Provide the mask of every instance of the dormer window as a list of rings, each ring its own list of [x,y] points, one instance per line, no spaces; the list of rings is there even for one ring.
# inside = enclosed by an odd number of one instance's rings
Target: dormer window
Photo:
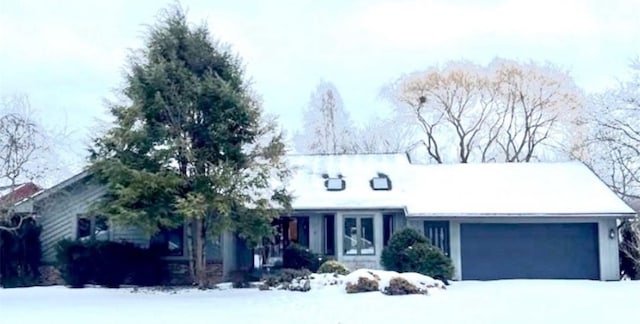
[[[323,174],[323,178],[325,179],[324,184],[327,190],[330,191],[341,191],[345,189],[346,187],[346,183],[341,174],[336,177],[331,177],[327,174]]]
[[[370,181],[370,185],[373,190],[391,190],[392,187],[390,178],[385,174],[381,173],[378,173],[377,177],[372,178]]]

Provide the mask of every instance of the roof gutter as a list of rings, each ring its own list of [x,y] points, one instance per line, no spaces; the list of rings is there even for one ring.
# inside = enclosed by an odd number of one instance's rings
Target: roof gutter
[[[630,213],[407,213],[407,218],[418,217],[426,217],[449,218],[500,218],[519,217],[542,218],[564,217],[571,218],[585,217],[594,218],[633,218],[638,216],[638,214],[632,212]]]

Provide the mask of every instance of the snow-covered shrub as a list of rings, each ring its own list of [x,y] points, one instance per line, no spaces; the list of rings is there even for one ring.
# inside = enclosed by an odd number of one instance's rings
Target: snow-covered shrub
[[[387,295],[397,295],[418,294],[427,294],[427,289],[421,289],[417,287],[406,279],[399,277],[394,277],[389,281],[389,285],[383,289],[383,293]]]
[[[264,284],[270,287],[278,288],[282,288],[291,284],[294,280],[309,279],[311,272],[305,269],[282,269],[276,273],[266,276],[263,280],[263,284]]]
[[[312,289],[325,287],[326,286],[331,286],[338,285],[344,283],[344,275],[339,274],[335,273],[319,273],[315,274],[311,274],[310,276]]]
[[[317,270],[319,266],[320,260],[319,256],[310,251],[308,248],[298,244],[292,243],[284,250],[283,255],[283,267],[290,269],[307,269],[313,272]]]
[[[356,293],[376,291],[380,290],[379,285],[381,277],[372,270],[364,269],[360,269],[353,272],[345,277],[345,288],[347,293]]]
[[[400,272],[415,272],[439,279],[448,280],[453,276],[453,267],[451,259],[446,256],[441,250],[431,244],[425,236],[412,228],[406,228],[393,234],[388,245],[382,250],[381,263],[384,268],[388,270]]]
[[[318,268],[318,273],[334,273],[342,275],[346,275],[350,273],[347,267],[341,263],[335,260],[329,260],[325,262]]]
[[[378,290],[386,294],[399,294],[404,291],[406,295],[407,292],[425,294],[432,289],[439,290],[444,290],[446,286],[443,282],[415,272],[399,273],[394,271],[390,271],[363,269],[359,269],[344,277],[345,287],[348,293],[371,291]],[[399,278],[402,280],[393,280]],[[372,288],[377,287],[377,289]]]
[[[359,293],[364,292],[379,291],[379,285],[377,281],[363,277],[359,277],[357,283],[346,283],[346,293]]]

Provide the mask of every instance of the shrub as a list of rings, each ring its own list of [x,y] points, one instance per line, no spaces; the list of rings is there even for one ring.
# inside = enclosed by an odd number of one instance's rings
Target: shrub
[[[76,288],[83,287],[87,284],[95,284],[107,287],[114,288],[126,283],[143,286],[156,285],[161,283],[165,278],[166,270],[161,261],[160,254],[154,250],[140,248],[130,243],[123,243],[104,241],[89,241],[83,242],[79,241],[63,240],[57,244],[57,252],[58,268],[66,284]]]
[[[350,283],[346,283],[346,293],[358,293],[365,292],[378,291],[379,287],[378,281],[363,277],[359,277],[356,284]]]
[[[229,276],[232,283],[232,288],[251,288],[251,283],[255,281],[260,281],[254,274],[249,271],[245,270],[238,270],[236,271],[232,271]]]
[[[640,221],[627,221],[622,224],[620,231],[621,237],[621,242],[619,251],[620,267],[621,274],[633,280],[640,280]]]
[[[22,222],[21,227],[13,231],[4,231],[0,230],[0,286],[5,288],[31,286],[37,284],[40,278],[40,274],[39,270],[41,255],[40,235],[41,231],[41,227],[32,220],[28,219]],[[0,225],[10,226],[17,226],[19,222],[18,218],[11,221],[0,222]]]
[[[381,258],[381,264],[387,270],[399,272],[415,272],[443,280],[451,279],[453,275],[453,268],[452,261],[439,249],[430,244],[426,237],[413,229],[408,228],[395,233],[391,238],[387,247],[384,247]]]
[[[319,267],[317,272],[320,273],[334,273],[342,275],[345,275],[349,274],[349,270],[346,267],[346,266],[339,262],[334,260],[330,260],[325,262]]]
[[[292,243],[283,251],[283,267],[291,269],[308,269],[313,272],[314,272],[318,269],[321,258],[317,255],[313,253],[307,248],[298,244]]]
[[[91,266],[89,263],[91,259],[89,255],[89,249],[80,243],[70,240],[62,240],[57,244],[56,249],[58,269],[64,282],[71,287],[76,288],[84,287],[90,280],[91,276],[90,272]]]
[[[411,283],[407,280],[401,277],[396,277],[391,279],[388,286],[384,289],[383,293],[389,295],[397,295],[418,294],[425,294],[427,290],[422,290],[417,287]]]
[[[310,270],[304,269],[289,269],[285,268],[278,271],[277,273],[269,275],[264,278],[264,284],[265,284],[271,287],[276,287],[283,284],[289,284],[296,279],[308,279],[311,274]]]

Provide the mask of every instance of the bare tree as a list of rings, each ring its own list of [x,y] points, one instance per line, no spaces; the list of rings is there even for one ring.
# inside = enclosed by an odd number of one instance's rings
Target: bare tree
[[[0,225],[0,230],[7,231],[13,231],[19,228],[25,219],[32,216],[28,214],[17,215],[13,207],[15,203],[14,192],[21,184],[41,177],[45,170],[42,153],[48,150],[47,142],[42,128],[33,118],[34,111],[32,110],[27,97],[23,95],[15,95],[2,98],[0,110],[0,186],[5,188],[5,199],[0,200],[0,222],[5,225]]]
[[[541,66],[534,63],[523,64],[518,62],[496,59],[487,68],[466,62],[450,62],[442,68],[436,68],[402,77],[390,86],[390,94],[398,112],[417,124],[423,132],[423,143],[431,160],[437,163],[450,162],[487,162],[492,161],[527,162],[535,158],[538,147],[545,143],[550,145],[562,142],[565,127],[572,126],[571,122],[581,109],[580,93],[568,74],[550,65]]]
[[[414,118],[426,137],[424,144],[430,157],[437,163],[444,163],[447,152],[442,152],[443,139],[457,143],[457,160],[464,162],[468,161],[481,126],[487,115],[486,105],[479,105],[480,101],[483,80],[476,71],[479,67],[462,61],[461,63],[450,63],[442,69],[434,68],[421,73],[417,73],[400,79],[394,86],[395,101],[405,109],[404,113]]]
[[[497,107],[500,118],[500,134],[495,140],[501,150],[506,162],[527,162],[531,161],[538,146],[553,139],[559,140],[565,130],[574,128],[572,123],[579,115],[582,109],[582,102],[580,92],[575,84],[568,74],[551,65],[541,66],[534,63],[522,64],[505,60],[495,60],[490,66],[493,77],[493,82],[497,91],[496,99],[498,103]]]
[[[631,61],[631,76],[628,81],[620,82],[617,87],[595,95],[591,96],[589,114],[585,121],[589,128],[587,139],[584,144],[572,150],[573,156],[580,159],[587,165],[619,196],[638,210],[640,206],[640,57]],[[640,220],[636,219],[623,221],[620,226],[622,241],[620,246],[622,265],[625,274],[636,279],[640,278]]]
[[[347,111],[345,109],[340,95],[336,87],[330,82],[321,81],[311,96],[309,103],[304,113],[304,118],[303,129],[294,135],[294,144],[298,153],[307,153],[330,154],[349,153],[352,145],[354,126]]]
[[[631,64],[632,74],[630,81],[620,83],[618,87],[592,97],[590,114],[587,122],[590,127],[590,132],[588,140],[585,144],[581,158],[615,192],[621,197],[629,202],[640,198],[640,59],[634,59]]]
[[[356,127],[353,138],[351,147],[349,151],[356,153],[401,153],[405,152],[414,144],[419,133],[415,127],[408,125],[403,121],[396,118],[376,118],[371,120],[362,127]]]

